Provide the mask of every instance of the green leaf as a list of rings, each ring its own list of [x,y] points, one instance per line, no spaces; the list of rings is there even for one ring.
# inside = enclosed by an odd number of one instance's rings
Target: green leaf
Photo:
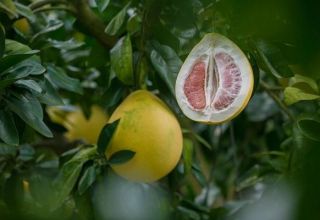
[[[65,41],[61,41],[50,39],[46,40],[52,45],[52,47],[62,50],[71,50],[76,49],[84,45],[84,42],[79,42],[72,38],[72,39],[67,40]]]
[[[22,144],[19,148],[19,152],[18,159],[22,161],[28,161],[33,160],[35,156],[35,152],[34,148],[27,144],[23,145]]]
[[[19,42],[13,40],[7,39],[5,41],[5,54],[8,55],[23,54],[27,53],[31,51],[31,48],[28,46]]]
[[[96,179],[96,167],[94,166],[90,166],[90,167],[86,169],[79,181],[78,186],[78,191],[80,195],[84,194],[89,187],[93,184]]]
[[[13,117],[11,113],[4,110],[0,110],[0,137],[4,142],[8,144],[17,146],[19,143],[19,138],[18,131],[15,124]]]
[[[194,163],[192,166],[192,173],[200,184],[201,184],[201,186],[205,187],[207,184],[206,179],[202,171],[199,166]]]
[[[114,133],[115,132],[118,125],[120,121],[120,119],[108,124],[106,124],[102,129],[99,136],[97,144],[97,149],[98,153],[103,154],[104,154],[111,140]]]
[[[0,155],[3,156],[15,156],[17,152],[17,148],[14,146],[13,146],[3,143],[0,142]]]
[[[176,79],[180,68],[182,64],[182,62],[176,53],[173,49],[169,47],[164,45],[160,45],[159,43],[153,42],[153,50],[151,50],[150,57],[152,63],[155,69],[161,78],[167,85],[173,95],[175,94],[174,90],[175,84]]]
[[[19,116],[26,123],[34,129],[43,135],[47,137],[54,137],[49,129],[44,123],[42,119],[43,119],[43,115],[42,108],[38,100],[33,96],[29,94],[20,94],[18,95],[12,95],[7,99],[5,100],[9,108]]]
[[[62,105],[64,104],[63,101],[58,93],[50,82],[45,78],[45,80],[44,80],[39,83],[41,87],[41,88],[45,89],[44,93],[43,93],[38,97],[39,101],[45,104],[50,105]]]
[[[284,100],[287,105],[291,105],[297,102],[304,100],[315,100],[320,98],[320,95],[316,94],[313,94],[303,90],[299,88],[291,87],[286,87],[284,91]]]
[[[25,77],[31,75],[39,75],[43,74],[46,70],[39,62],[30,58],[30,59],[24,61],[19,63],[18,64],[13,66],[6,71],[0,73],[0,75],[8,75],[8,78],[13,78],[17,79]]]
[[[304,116],[300,116],[297,120],[297,126],[301,133],[306,137],[312,140],[316,141],[320,141],[320,137],[319,133],[320,129],[320,118],[316,116],[310,115],[302,115]]]
[[[6,39],[5,42],[5,50],[4,54],[5,54],[0,60],[0,74],[2,74],[2,72],[19,63],[40,52],[37,50],[31,50],[31,48],[25,45],[15,41]]]
[[[187,174],[191,171],[192,167],[193,157],[193,143],[192,141],[188,139],[184,139],[183,142],[183,155],[184,169],[184,173]]]
[[[51,23],[46,27],[39,32],[34,35],[31,39],[30,41],[31,43],[33,42],[39,37],[46,34],[57,30],[62,27],[63,27],[64,23],[61,21],[55,20],[55,23],[51,24]]]
[[[69,195],[73,189],[78,179],[82,169],[83,165],[89,160],[93,158],[96,153],[96,148],[94,147],[90,147],[92,148],[85,148],[78,152],[73,158],[63,165],[63,166],[54,182],[54,184],[56,191],[56,196],[54,202],[56,203],[50,208],[53,210],[59,207],[65,200]]]
[[[1,59],[4,54],[5,48],[5,30],[1,23],[0,24],[0,57]]]
[[[301,75],[297,74],[295,74],[295,76],[291,78],[290,83],[291,86],[298,88],[305,88],[305,86],[302,87],[301,85],[307,85],[313,92],[314,93],[319,93],[319,89],[317,83],[314,79]]]
[[[135,154],[136,153],[130,150],[121,150],[119,151],[118,151],[111,155],[109,159],[108,158],[108,163],[112,165],[125,163],[126,162],[133,158]]]
[[[0,3],[0,9],[3,9],[11,19],[13,18],[17,18],[18,16],[16,8],[14,2],[11,0],[2,0]]]
[[[212,150],[212,147],[206,140],[196,133],[190,130],[185,129],[184,128],[183,133],[190,133],[194,136],[197,141],[210,150]]]
[[[263,41],[264,40],[260,40],[256,42],[256,48],[258,52],[260,60],[269,72],[273,75],[278,78],[285,77],[289,77],[293,76],[293,72],[291,70],[288,65],[288,63],[281,51],[277,46],[269,42]]]
[[[130,4],[130,1],[114,18],[110,21],[105,30],[105,33],[112,36],[118,34],[125,21],[126,15],[127,10]]]
[[[112,48],[110,52],[111,66],[116,75],[124,84],[128,85],[132,85],[134,82],[133,71],[132,50],[131,42],[129,34],[119,40],[113,48]]]
[[[32,50],[22,54],[14,54],[2,57],[0,60],[0,74],[14,65],[19,63],[25,60],[38,53],[40,51],[36,50]]]
[[[43,92],[43,90],[39,84],[35,81],[30,79],[26,80],[20,79],[22,80],[17,80],[14,84],[19,87],[22,87],[27,89],[31,92],[39,93],[39,94]]]
[[[15,2],[16,10],[17,8],[17,13],[23,16],[24,17],[25,17],[32,22],[35,22],[36,18],[36,17],[30,8],[24,5],[17,2]]]
[[[106,9],[110,2],[110,0],[96,0],[97,5],[100,12],[102,12]]]
[[[46,75],[47,79],[54,85],[59,88],[60,88],[73,92],[80,94],[84,93],[79,80],[74,78],[69,77],[62,68],[53,65],[49,65],[47,68],[47,72],[48,72]]]

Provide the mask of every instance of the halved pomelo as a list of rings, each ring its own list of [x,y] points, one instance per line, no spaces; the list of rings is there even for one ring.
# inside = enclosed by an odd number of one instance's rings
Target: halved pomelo
[[[182,66],[178,75],[175,88],[177,101],[184,114],[189,118],[195,121],[216,124],[230,120],[238,115],[246,106],[252,94],[254,80],[251,66],[245,55],[237,45],[227,38],[219,34],[211,33],[206,35],[192,50]]]

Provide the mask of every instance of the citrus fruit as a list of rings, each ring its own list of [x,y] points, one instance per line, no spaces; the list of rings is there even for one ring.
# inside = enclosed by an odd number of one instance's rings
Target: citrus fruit
[[[101,107],[97,106],[91,106],[91,114],[89,119],[86,118],[80,108],[77,108],[75,111],[68,114],[62,124],[69,130],[65,133],[65,137],[70,141],[79,140],[83,140],[87,143],[92,144],[96,144],[101,130],[108,121],[108,117]]]
[[[31,30],[30,25],[27,19],[26,18],[22,18],[14,22],[14,26],[16,29],[17,30],[22,33],[25,34],[29,34]]]
[[[195,121],[213,124],[221,123],[230,120],[238,115],[244,108],[247,104],[251,96],[253,89],[253,84],[254,80],[252,70],[249,61],[239,47],[227,38],[219,34],[213,33],[205,35],[203,39],[194,47],[186,59],[179,72],[176,82],[176,95],[177,101],[184,114],[189,118]]]
[[[130,150],[135,152],[135,156],[128,161],[121,164],[111,165],[112,169],[119,175],[127,179],[140,182],[150,182],[158,180],[168,174],[177,164],[180,158],[182,151],[182,132],[179,124],[173,113],[170,110],[161,100],[151,93],[142,89],[131,94],[119,105],[110,118],[109,124],[120,118],[120,121],[109,145],[107,148],[106,155],[108,159],[115,153],[122,150]]]

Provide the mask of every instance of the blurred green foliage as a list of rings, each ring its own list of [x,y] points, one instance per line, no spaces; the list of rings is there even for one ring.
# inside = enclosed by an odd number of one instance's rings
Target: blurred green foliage
[[[320,96],[320,2],[309,0],[133,0],[54,0],[1,0],[0,5],[0,219],[210,219],[214,220],[231,219],[255,220],[259,219],[304,220],[320,220],[319,208],[320,162],[319,136],[320,120],[319,100]],[[108,167],[99,145],[97,149],[77,142],[68,144],[62,135],[65,129],[50,120],[44,109],[53,105],[80,105],[89,118],[91,105],[100,104],[109,114],[132,91],[140,88],[147,89],[154,92],[169,105],[176,115],[183,129],[184,139],[183,155],[176,169],[167,177],[156,183],[144,184],[128,182],[116,176]],[[255,74],[255,92],[248,106],[242,114],[231,122],[215,126],[194,123],[185,118],[177,105],[173,94],[175,79],[182,63],[192,48],[208,32],[218,32],[232,39],[250,58]],[[108,143],[114,129],[105,127],[102,133],[109,133],[100,139],[101,143]],[[125,152],[113,160],[124,162],[132,156],[130,152]],[[19,27],[14,23],[23,18],[27,19],[26,27]]]

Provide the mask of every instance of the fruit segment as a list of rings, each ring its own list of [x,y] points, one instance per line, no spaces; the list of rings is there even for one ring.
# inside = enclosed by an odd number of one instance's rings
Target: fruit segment
[[[241,88],[241,80],[242,82],[241,73],[239,67],[235,63],[234,59],[226,53],[220,52],[215,55],[215,60],[217,68],[217,72],[214,74],[219,74],[221,79],[221,84],[216,96],[212,104],[213,108],[219,111],[224,109],[231,105],[239,93]]]
[[[185,82],[184,87],[184,92],[186,96],[188,101],[193,108],[197,110],[205,109],[206,103],[205,90],[206,66],[204,62],[202,61],[197,62],[199,63],[195,63],[192,69]]]
[[[202,60],[198,61],[192,66],[191,70],[184,83],[184,93],[190,106],[195,110],[200,111],[206,108],[211,108],[215,111],[220,111],[231,105],[239,93],[241,88],[241,83],[242,79],[240,70],[231,56],[224,52],[219,52],[214,55],[205,57],[208,59],[208,66],[206,66],[206,62]],[[214,65],[214,69],[210,67]],[[207,104],[206,100],[210,100]]]

